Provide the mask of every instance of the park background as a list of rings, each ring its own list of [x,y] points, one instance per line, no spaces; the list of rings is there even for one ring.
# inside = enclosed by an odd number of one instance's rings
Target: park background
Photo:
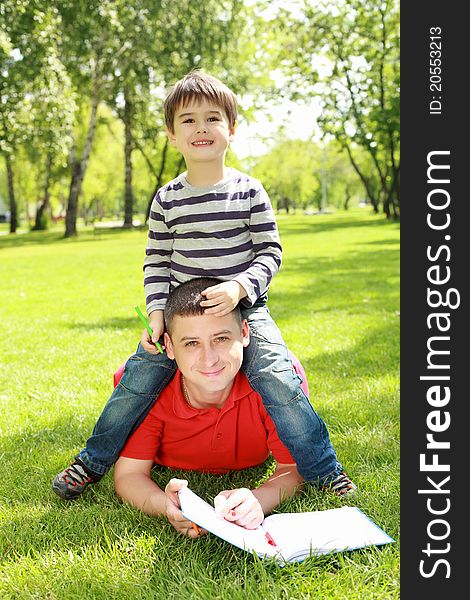
[[[399,339],[399,17],[397,1],[211,1],[5,1],[0,8],[0,287],[1,297],[0,384],[2,477],[0,483],[0,592],[4,598],[399,598],[399,412],[398,401]],[[144,303],[141,270],[146,240],[146,218],[155,190],[184,169],[180,156],[167,144],[162,117],[162,102],[170,84],[197,66],[223,79],[241,99],[238,138],[229,152],[227,163],[260,178],[273,201],[284,249],[284,265],[271,286],[269,306],[287,341],[306,369],[313,404],[326,422],[340,459],[360,490],[354,503],[398,541],[388,547],[315,558],[280,570],[210,537],[195,543],[178,538],[166,522],[139,514],[117,500],[109,476],[73,504],[54,498],[49,482],[83,444],[112,388],[112,373],[135,349],[141,329],[132,306]],[[269,472],[266,466],[222,478],[190,475],[190,486],[210,500],[222,486],[254,485]],[[308,487],[299,497],[283,504],[279,510],[314,510],[339,506],[341,501]],[[163,483],[170,474],[156,473]]]

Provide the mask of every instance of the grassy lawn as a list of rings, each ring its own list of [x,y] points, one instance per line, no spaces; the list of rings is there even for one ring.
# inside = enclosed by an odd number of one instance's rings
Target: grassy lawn
[[[96,237],[85,231],[75,240],[63,240],[60,231],[0,237],[0,288],[2,309],[0,347],[0,453],[2,472],[0,482],[0,597],[54,599],[257,599],[364,599],[399,598],[399,544],[314,558],[282,568],[241,551],[211,535],[196,541],[180,538],[165,520],[148,517],[121,503],[113,492],[112,477],[108,476],[73,503],[60,500],[52,491],[49,483],[83,445],[111,391],[113,371],[135,350],[142,329],[132,306],[144,306],[141,270],[146,238],[145,232],[119,232]],[[307,373],[312,403],[325,421],[341,462],[360,490],[356,498],[346,502],[358,506],[392,537],[399,540],[399,226],[359,209],[328,215],[278,217],[285,261],[271,288],[269,306],[291,350],[299,357]],[[270,464],[221,477],[186,473],[192,488],[209,501],[223,488],[254,485],[268,475]],[[341,506],[342,500],[307,486],[300,496],[283,504],[280,511],[315,510]],[[173,472],[158,470],[156,480],[164,486]]]

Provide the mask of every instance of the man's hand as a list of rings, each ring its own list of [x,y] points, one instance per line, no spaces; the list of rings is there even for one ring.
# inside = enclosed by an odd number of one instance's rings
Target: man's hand
[[[152,354],[160,354],[159,350],[155,346],[155,342],[157,342],[163,333],[164,329],[164,324],[163,311],[157,310],[151,313],[149,317],[149,325],[153,332],[152,338],[150,337],[148,332],[145,328],[141,337],[141,343],[144,349],[148,352]]]
[[[181,512],[178,494],[178,491],[188,484],[187,480],[183,480],[172,478],[165,487],[166,501],[166,516],[174,528],[181,534],[192,538],[196,538],[207,533],[207,531],[203,529],[199,529],[199,534],[193,527],[192,522],[186,519]]]
[[[251,491],[246,488],[241,488],[233,490],[222,491],[215,497],[214,502],[215,512],[226,520],[233,522],[247,529],[255,529],[264,521],[264,514],[260,503]]]
[[[247,296],[247,293],[241,284],[234,280],[230,280],[207,288],[201,294],[207,298],[200,303],[202,307],[207,307],[204,314],[212,314],[216,316],[223,316],[230,313],[237,305],[241,299]]]

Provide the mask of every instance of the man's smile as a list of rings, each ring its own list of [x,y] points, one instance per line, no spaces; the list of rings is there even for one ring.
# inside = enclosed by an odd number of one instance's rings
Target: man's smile
[[[216,370],[208,371],[199,371],[200,374],[206,377],[216,377],[222,373],[224,371],[225,367],[223,367]]]

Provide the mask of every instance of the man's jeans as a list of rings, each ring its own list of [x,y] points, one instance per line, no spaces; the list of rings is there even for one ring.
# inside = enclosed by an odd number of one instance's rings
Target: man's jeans
[[[272,319],[266,306],[255,306],[248,309],[242,309],[242,316],[247,319],[250,327],[250,343],[244,352],[243,369],[251,385],[261,396],[268,412],[276,425],[277,433],[296,461],[298,470],[306,481],[326,483],[343,469],[338,461],[325,424],[313,408],[300,386],[302,380],[295,372],[285,344],[278,328]],[[164,354],[149,354],[139,345],[136,352],[127,362],[122,377],[105,406],[84,449],[79,454],[81,460],[94,472],[101,475],[106,473],[116,460],[128,437],[141,423],[159,395],[172,378],[176,370],[176,363]]]

